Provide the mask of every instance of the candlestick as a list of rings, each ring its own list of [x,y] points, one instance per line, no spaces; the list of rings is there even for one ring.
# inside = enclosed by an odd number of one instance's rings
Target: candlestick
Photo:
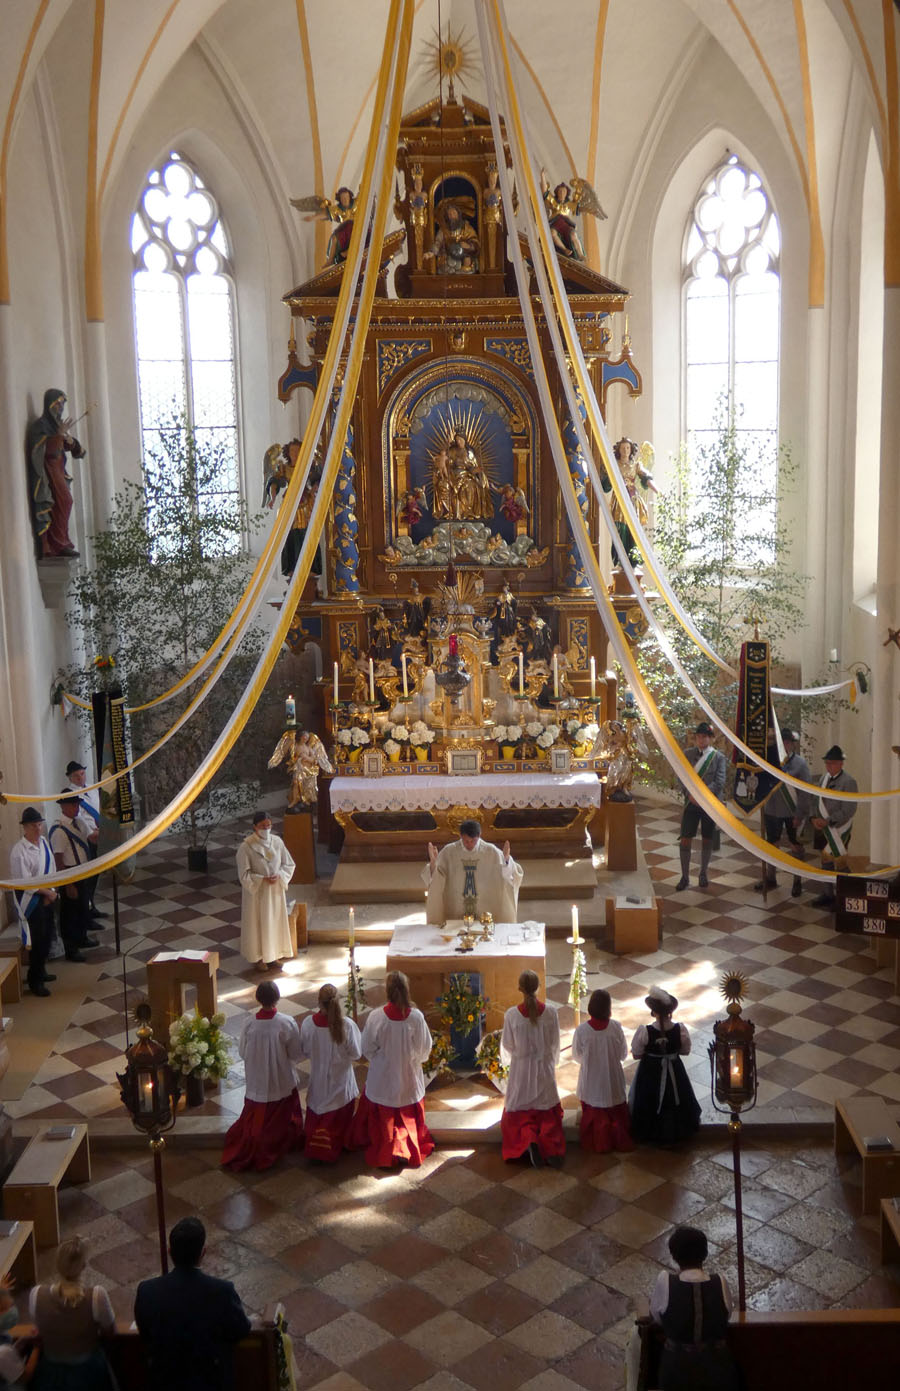
[[[592,700],[596,698],[596,662],[595,657],[591,656],[590,661],[590,691]]]
[[[831,648],[829,656],[829,661],[832,663],[836,663],[838,659],[838,652],[836,648]]]
[[[558,655],[554,651],[552,659],[553,681],[553,688],[554,698],[558,698],[559,694],[559,683],[558,660]]]
[[[404,698],[408,698],[407,664],[407,660],[406,653],[402,651],[401,656],[402,680]]]
[[[294,724],[296,720],[296,704],[293,695],[289,695],[285,702],[285,719],[288,724]]]
[[[448,638],[448,655],[455,658],[458,654],[458,638],[456,634],[451,633]]]
[[[521,698],[524,694],[524,654],[520,649],[518,656],[518,669],[519,691],[519,695]]]
[[[355,942],[355,909],[351,906],[348,911],[348,944],[352,947]]]
[[[369,702],[374,704],[375,700],[374,675],[374,666],[373,661],[370,657],[369,662]]]
[[[580,942],[579,931],[579,915],[577,905],[573,904],[571,908],[572,938],[575,943]]]
[[[333,683],[334,703],[336,706],[339,702],[339,669],[338,662],[334,662],[333,667]]]

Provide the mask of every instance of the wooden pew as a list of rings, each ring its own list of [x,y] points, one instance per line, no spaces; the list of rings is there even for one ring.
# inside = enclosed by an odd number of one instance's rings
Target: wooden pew
[[[278,1391],[275,1330],[271,1327],[252,1330],[247,1338],[236,1344],[234,1351],[234,1385],[237,1391]],[[145,1356],[142,1342],[135,1328],[123,1322],[117,1322],[116,1331],[101,1342],[122,1391],[147,1391]],[[31,1325],[21,1324],[10,1330],[13,1338],[31,1332]]]
[[[19,1002],[21,998],[21,985],[20,954],[18,950],[12,954],[0,954],[0,1002]],[[0,1014],[2,1014],[2,1003],[0,1003]]]
[[[12,1272],[17,1287],[28,1288],[37,1282],[37,1269],[36,1250],[33,1222],[18,1219],[15,1223],[15,1230],[7,1234],[0,1234],[0,1277]]]
[[[89,1182],[91,1174],[87,1125],[83,1123],[57,1125],[46,1123],[41,1125],[26,1147],[3,1187],[3,1216],[8,1219],[28,1219],[34,1223],[35,1238],[39,1247],[59,1245],[58,1189],[64,1177],[76,1182]],[[69,1129],[73,1132],[70,1138],[48,1138],[48,1133],[60,1129]]]
[[[895,1103],[888,1103],[880,1098],[853,1098],[835,1100],[834,1149],[836,1154],[857,1152],[862,1162],[862,1212],[869,1215],[878,1213],[880,1198],[900,1195],[900,1107]],[[863,1138],[884,1135],[893,1141],[893,1150],[871,1151],[866,1148]]]

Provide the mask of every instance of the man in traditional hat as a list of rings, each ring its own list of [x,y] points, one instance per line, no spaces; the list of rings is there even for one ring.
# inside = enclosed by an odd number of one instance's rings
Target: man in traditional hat
[[[57,870],[76,868],[87,864],[90,858],[90,830],[80,816],[80,798],[73,788],[64,788],[57,801],[60,816],[50,829],[49,839]],[[60,931],[67,960],[83,962],[82,949],[96,948],[100,943],[89,935],[93,924],[90,912],[90,899],[86,877],[63,886],[61,897]]]
[[[91,859],[96,859],[98,851],[100,808],[99,789],[95,788],[85,791],[87,767],[72,759],[67,765],[66,776],[69,785],[78,793],[80,806],[79,815],[89,830],[89,855]],[[91,916],[95,918],[106,916],[104,912],[97,908],[94,901],[94,894],[99,875],[93,877],[86,881]]]
[[[780,783],[766,800],[763,809],[766,842],[778,845],[783,835],[787,836],[793,856],[801,861],[804,857],[803,848],[799,840],[798,831],[806,815],[801,809],[801,794],[785,783]],[[781,730],[785,756],[780,768],[799,780],[810,782],[810,773],[807,761],[796,751],[800,735],[790,727]],[[765,879],[754,884],[754,890],[761,892],[764,887],[774,887],[777,882],[775,870],[767,864],[764,871]],[[791,893],[793,897],[800,897],[802,885],[800,876],[794,874]],[[775,761],[769,752],[770,761]]]
[[[836,861],[846,854],[849,847],[856,804],[828,797],[828,792],[834,790],[857,793],[858,787],[854,778],[844,771],[845,754],[839,745],[833,745],[826,752],[823,759],[826,771],[821,780],[822,792],[818,798],[811,798],[810,820],[814,830],[814,847],[822,852],[823,866],[834,868]],[[830,885],[813,900],[813,906],[833,909],[835,905],[834,887]]]
[[[47,973],[45,967],[53,931],[54,906],[58,897],[55,889],[51,887],[34,890],[15,890],[15,899],[24,945],[30,949],[27,976],[28,988],[34,996],[45,997],[50,995],[45,982],[56,980],[55,976]],[[43,834],[43,817],[35,807],[25,807],[20,821],[22,836],[10,849],[10,872],[12,878],[21,880],[41,878],[54,872],[54,859],[49,845]]]
[[[682,876],[676,887],[679,892],[688,888],[692,842],[699,826],[701,833],[701,862],[698,887],[708,888],[708,868],[715,840],[716,827],[712,819],[699,805],[685,787],[685,802],[680,831],[680,855]],[[714,796],[721,800],[726,778],[726,762],[723,754],[712,746],[713,728],[708,722],[700,722],[695,729],[695,747],[686,751],[686,757],[693,766],[696,773]]]

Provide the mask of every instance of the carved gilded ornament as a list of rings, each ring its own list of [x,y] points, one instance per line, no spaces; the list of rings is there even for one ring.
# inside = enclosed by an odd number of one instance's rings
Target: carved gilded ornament
[[[417,357],[432,352],[432,340],[428,338],[407,338],[389,340],[379,339],[377,345],[377,363],[378,389],[380,393],[394,375],[408,363]]]

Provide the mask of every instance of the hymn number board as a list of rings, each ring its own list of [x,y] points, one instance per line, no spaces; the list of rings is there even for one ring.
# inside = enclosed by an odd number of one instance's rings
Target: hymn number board
[[[882,938],[900,938],[900,875],[890,880],[860,876],[838,875],[836,883],[836,929],[840,931]]]

